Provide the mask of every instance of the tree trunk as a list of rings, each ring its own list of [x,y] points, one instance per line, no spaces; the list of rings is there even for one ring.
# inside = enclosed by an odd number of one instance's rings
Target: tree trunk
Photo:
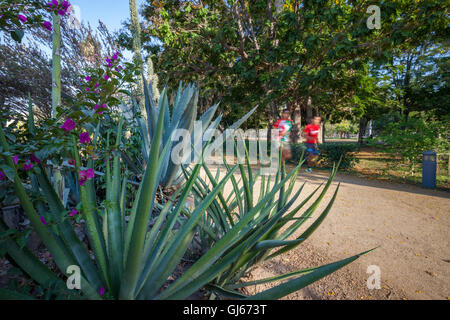
[[[291,135],[291,140],[293,144],[294,144],[298,143],[302,141],[301,132],[301,119],[302,121],[301,112],[301,107],[299,103],[297,102],[292,103],[292,108],[290,108],[293,122],[293,125]]]
[[[267,141],[270,142],[271,140],[271,131],[273,128],[274,123],[275,125],[277,114],[277,110],[276,106],[274,102],[270,102],[269,104],[269,108],[270,110],[268,116],[268,120],[269,124],[267,134]]]
[[[321,142],[319,143],[324,143],[326,142],[325,139],[326,132],[325,125],[326,120],[323,118],[322,124],[321,135],[320,133],[321,138]]]
[[[306,117],[307,123],[309,120],[310,122],[313,117],[313,111],[312,98],[310,97],[308,97],[306,109]]]
[[[359,128],[358,143],[362,145],[363,141],[363,136],[366,130],[367,126],[367,122],[368,122],[366,118],[364,117],[363,116],[360,120]]]

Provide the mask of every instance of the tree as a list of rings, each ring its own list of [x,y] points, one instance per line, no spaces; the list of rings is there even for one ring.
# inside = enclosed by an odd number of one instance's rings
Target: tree
[[[442,21],[443,15],[437,11],[444,9],[438,1],[426,1],[428,10],[434,12],[431,18],[419,9],[422,4],[405,1],[393,1],[380,3],[383,23],[380,30],[371,30],[366,27],[368,1],[251,1],[172,1],[148,1],[144,7],[143,15],[149,25],[144,31],[144,42],[153,42],[152,51],[157,46],[151,38],[156,36],[162,43],[157,63],[161,77],[174,83],[181,79],[187,81],[198,81],[204,92],[221,99],[226,121],[246,111],[255,104],[263,105],[257,118],[272,123],[278,115],[278,107],[286,104],[294,110],[306,108],[310,96],[314,105],[322,109],[321,103],[327,96],[334,95],[346,105],[352,100],[356,88],[361,85],[360,71],[364,69],[366,63],[372,60],[380,62],[389,61],[393,48],[425,33]],[[347,88],[345,94],[340,88]],[[416,32],[411,31],[419,25]]]
[[[52,35],[46,29],[38,28],[30,30],[31,37],[25,42],[19,44],[6,36],[0,44],[0,108],[8,108],[21,117],[27,117],[28,111],[28,93],[30,93],[35,109],[35,114],[38,119],[50,118],[52,114],[52,60],[44,49],[52,50]],[[102,22],[95,31],[89,24],[80,23],[77,27],[72,27],[65,18],[61,24],[61,97],[63,102],[74,98],[75,94],[74,88],[80,87],[84,80],[83,74],[85,70],[98,67],[104,63],[105,57],[110,56],[118,49],[111,34]]]

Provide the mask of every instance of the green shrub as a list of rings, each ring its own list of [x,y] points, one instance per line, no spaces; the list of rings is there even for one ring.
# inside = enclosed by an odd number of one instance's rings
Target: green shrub
[[[422,153],[428,150],[432,150],[438,153],[447,153],[450,147],[449,136],[450,128],[449,124],[450,115],[439,121],[429,119],[423,115],[416,115],[416,117],[411,117],[405,120],[389,123],[384,129],[370,144],[378,147],[382,147],[383,151],[393,154],[399,154],[402,158],[402,162],[408,164],[413,172],[415,166],[420,164],[422,160]]]
[[[320,158],[322,159],[321,165],[328,168],[333,167],[333,164],[338,162],[342,158],[340,168],[345,169],[353,167],[355,163],[359,162],[359,159],[355,157],[354,153],[359,149],[359,145],[354,143],[326,143],[319,145],[320,154]],[[302,153],[307,148],[302,144],[295,144],[292,149],[292,160],[297,162],[300,158]]]

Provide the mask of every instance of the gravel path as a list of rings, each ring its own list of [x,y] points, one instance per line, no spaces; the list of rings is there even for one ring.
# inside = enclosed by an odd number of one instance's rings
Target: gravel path
[[[450,208],[450,192],[427,190],[417,186],[362,179],[351,175],[337,174],[331,188],[314,215],[317,216],[329,201],[337,184],[342,184],[332,210],[322,224],[309,239],[294,250],[256,268],[247,280],[252,280],[337,261],[375,247],[380,247],[335,273],[301,290],[290,295],[285,299],[450,299],[450,248],[449,244]],[[327,179],[327,172],[320,171],[310,174],[302,173],[298,178],[298,186],[307,181],[303,197]],[[367,289],[367,280],[370,275],[366,270],[371,265],[379,266],[381,273],[381,289]],[[268,287],[259,286],[255,288],[249,288],[249,293],[259,292]],[[258,194],[257,185],[253,191]]]

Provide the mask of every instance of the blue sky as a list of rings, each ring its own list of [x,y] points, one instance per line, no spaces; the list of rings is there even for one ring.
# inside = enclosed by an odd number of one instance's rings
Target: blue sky
[[[89,22],[94,29],[98,26],[98,20],[101,20],[107,26],[110,31],[117,31],[121,26],[121,22],[129,19],[129,0],[71,0],[71,5],[80,7],[80,11],[81,20],[85,22]],[[146,0],[137,0],[138,10],[145,1]]]
[[[70,3],[72,4],[76,17],[85,23],[89,22],[92,28],[97,29],[99,20],[100,20],[105,24],[110,32],[118,31],[121,27],[121,23],[130,18],[129,9],[129,0],[71,0]],[[130,51],[126,50],[122,53],[127,60],[131,60],[132,54]],[[141,6],[146,0],[137,0],[138,10],[140,11]]]

